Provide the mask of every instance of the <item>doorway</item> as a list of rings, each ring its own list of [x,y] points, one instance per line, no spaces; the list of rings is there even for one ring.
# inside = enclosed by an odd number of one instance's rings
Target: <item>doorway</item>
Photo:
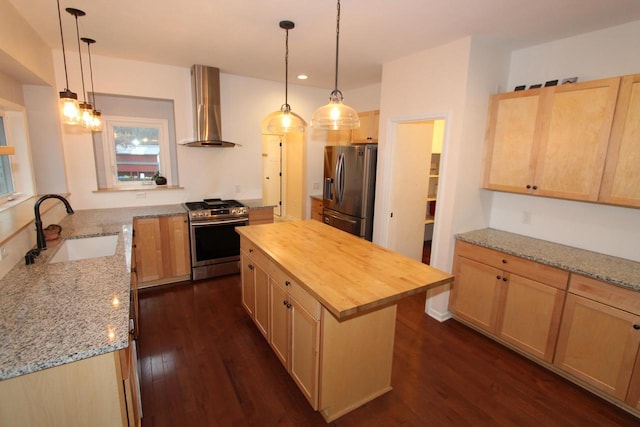
[[[439,118],[396,122],[393,133],[394,152],[392,170],[391,197],[391,212],[388,231],[388,248],[429,264],[431,257],[436,219],[440,165],[445,125],[445,120]]]
[[[282,135],[267,134],[262,137],[262,184],[263,204],[276,206],[274,209],[274,215],[281,217],[282,213]]]

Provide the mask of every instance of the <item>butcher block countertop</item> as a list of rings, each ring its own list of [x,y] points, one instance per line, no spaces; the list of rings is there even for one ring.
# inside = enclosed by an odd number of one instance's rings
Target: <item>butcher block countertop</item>
[[[269,258],[292,277],[338,319],[343,319],[393,303],[405,297],[453,281],[453,276],[415,260],[314,220],[308,220],[239,227],[236,231],[263,250]]]

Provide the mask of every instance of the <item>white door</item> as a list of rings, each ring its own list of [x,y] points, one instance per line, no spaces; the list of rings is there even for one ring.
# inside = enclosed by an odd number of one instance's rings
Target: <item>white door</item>
[[[417,260],[422,258],[425,218],[426,214],[430,165],[434,122],[430,121],[404,122],[397,123],[393,141],[394,147],[394,162],[392,168],[391,205],[391,216],[389,220],[388,237],[389,248]]]
[[[280,135],[263,135],[262,164],[263,180],[262,178],[263,200],[263,204],[277,206],[274,210],[274,214],[281,215],[280,209],[281,203],[282,156],[282,140]]]

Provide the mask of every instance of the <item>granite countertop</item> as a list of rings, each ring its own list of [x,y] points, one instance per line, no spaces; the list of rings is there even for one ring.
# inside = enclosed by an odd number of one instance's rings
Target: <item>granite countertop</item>
[[[617,257],[602,254],[499,230],[488,228],[455,235],[456,239],[503,252],[520,257],[606,282],[615,285],[635,290],[640,292],[640,263]]]
[[[153,217],[186,213],[181,205],[158,206],[88,210],[79,210],[59,221],[62,228],[61,239],[47,242],[47,249],[37,257],[34,264],[28,266],[22,261],[15,265],[0,281],[0,329],[2,333],[0,351],[0,381],[6,379],[128,347],[130,296],[130,265],[132,225],[133,217]],[[119,236],[115,254],[112,256],[49,264],[63,239],[114,234]]]
[[[249,210],[255,209],[270,208],[274,208],[278,206],[274,204],[268,204],[264,203],[263,199],[248,199],[246,200],[238,200],[239,202],[243,204],[249,208]]]

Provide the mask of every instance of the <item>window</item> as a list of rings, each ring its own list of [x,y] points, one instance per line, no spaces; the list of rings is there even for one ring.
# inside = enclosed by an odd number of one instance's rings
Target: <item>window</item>
[[[10,160],[8,155],[0,155],[0,197],[7,196],[14,192],[14,186],[11,168]],[[0,114],[0,146],[8,146],[7,141],[5,129],[4,124],[4,117]]]
[[[168,124],[166,120],[158,119],[123,117],[111,117],[105,116],[103,130],[104,134],[102,139],[104,145],[106,176],[108,187],[129,187],[152,183],[154,174],[159,171],[171,182],[171,170],[169,157]]]
[[[103,131],[92,135],[93,139],[97,184],[98,190],[139,188],[153,184],[152,176],[159,170],[170,186],[178,186],[177,151],[175,132],[174,106],[172,100],[95,93],[96,105],[100,106],[103,118]]]

